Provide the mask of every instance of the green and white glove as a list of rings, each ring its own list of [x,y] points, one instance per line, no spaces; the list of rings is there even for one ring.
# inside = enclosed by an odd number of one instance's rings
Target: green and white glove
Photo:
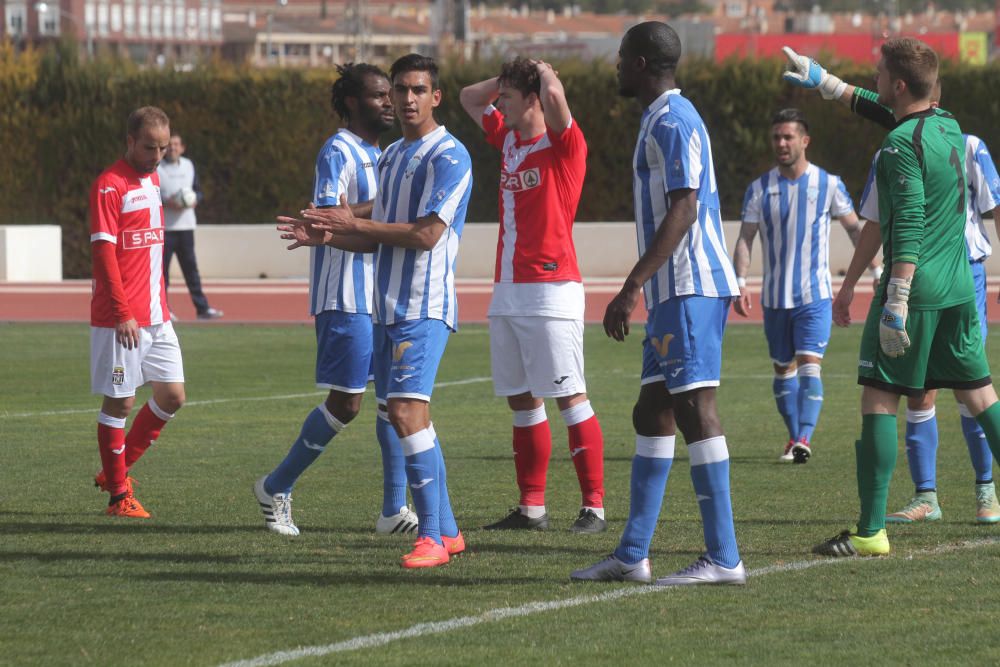
[[[843,93],[847,86],[841,79],[829,73],[813,59],[798,54],[786,45],[782,49],[788,60],[790,69],[784,72],[783,78],[786,82],[799,87],[818,90],[825,100],[838,99]]]
[[[880,319],[879,328],[879,340],[882,351],[888,356],[894,358],[902,356],[910,346],[910,340],[905,328],[908,312],[908,300],[910,292],[910,280],[898,278],[890,278],[886,288],[886,299]]]

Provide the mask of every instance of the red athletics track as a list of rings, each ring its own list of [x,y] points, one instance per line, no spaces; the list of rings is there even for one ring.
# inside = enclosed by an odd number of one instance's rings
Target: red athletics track
[[[304,323],[312,321],[308,314],[308,286],[306,280],[216,280],[204,282],[204,289],[213,307],[225,310],[225,317],[218,323]],[[35,322],[89,322],[90,280],[68,280],[55,283],[34,283],[0,282],[0,321]],[[458,282],[460,321],[464,323],[485,322],[492,288],[490,281],[463,280]],[[607,304],[620,288],[620,280],[595,279],[586,281],[586,322],[600,322]],[[184,286],[171,289],[171,306],[182,322],[195,321],[195,313]],[[852,309],[852,318],[857,322],[863,321],[871,296],[870,287],[859,287]],[[1000,309],[995,296],[1000,282],[999,278],[989,281],[988,313],[990,322],[1000,321]],[[758,300],[755,296],[751,319],[746,319],[732,313],[729,323],[758,322],[762,319]],[[637,324],[646,321],[641,299],[632,318]],[[751,280],[751,289],[757,294],[760,285]],[[835,292],[839,281],[834,281]]]

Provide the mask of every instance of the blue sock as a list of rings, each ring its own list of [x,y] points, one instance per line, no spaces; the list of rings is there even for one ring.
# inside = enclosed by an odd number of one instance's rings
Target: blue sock
[[[648,437],[636,435],[636,454],[632,461],[630,488],[630,513],[621,540],[614,553],[615,557],[628,564],[636,563],[647,557],[659,516],[666,484],[673,459],[675,436]]]
[[[381,452],[383,475],[383,496],[381,512],[383,516],[392,516],[399,512],[400,508],[406,505],[406,486],[407,482],[404,456],[397,434],[389,422],[379,416],[376,420],[376,433]]]
[[[913,410],[907,409],[906,416],[907,421],[905,439],[907,458],[911,476],[917,492],[936,490],[936,455],[938,447],[938,431],[935,407],[924,410]]]
[[[811,441],[822,408],[824,393],[819,364],[803,364],[798,370],[799,384],[798,399],[798,437]]]
[[[984,432],[977,422],[968,412],[964,405],[960,404],[961,426],[967,445],[973,467],[975,472],[977,484],[992,482],[993,458]]]
[[[689,444],[691,476],[702,517],[704,534],[708,555],[714,562],[727,568],[734,568],[741,560],[736,542],[730,493],[729,476],[729,456],[724,435]]]
[[[784,421],[791,440],[798,440],[798,425],[799,421],[798,410],[799,378],[794,372],[786,377],[775,376],[773,382],[773,392],[778,411]]]
[[[400,439],[405,458],[405,470],[419,521],[418,537],[429,537],[441,545],[440,519],[439,460],[439,453],[435,451],[435,442],[428,428]]]
[[[437,437],[432,424],[429,429],[434,437],[435,446],[438,456],[439,516],[440,533],[450,538],[458,536],[459,531],[450,501],[447,485],[447,472],[440,441]]]
[[[285,458],[270,474],[265,481],[264,488],[269,494],[280,493],[290,493],[295,482],[299,477],[316,459],[324,451],[327,444],[344,426],[322,404],[309,413],[303,423],[299,436],[293,444]]]

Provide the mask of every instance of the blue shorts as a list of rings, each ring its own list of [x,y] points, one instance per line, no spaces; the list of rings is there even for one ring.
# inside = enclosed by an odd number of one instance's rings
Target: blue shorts
[[[348,393],[363,393],[372,374],[372,317],[367,314],[346,313],[339,311],[323,311],[315,316],[315,326],[317,341],[317,352],[315,374],[317,387]]]
[[[832,302],[828,299],[822,299],[805,305],[786,309],[763,308],[764,329],[772,362],[784,366],[794,361],[797,355],[808,355],[822,358],[829,342],[832,323]]]
[[[691,295],[672,298],[659,304],[649,312],[646,327],[646,337],[643,341],[643,363],[641,383],[664,382],[670,394],[681,393],[703,387],[714,387],[720,384],[723,335],[732,299]]]
[[[406,321],[390,325],[374,324],[374,363],[376,397],[380,404],[391,398],[415,398],[430,402],[438,368],[449,338],[451,331],[443,321],[435,319],[421,319]]]
[[[972,272],[976,295],[976,305],[979,315],[979,319],[983,343],[986,343],[988,334],[987,313],[987,290],[986,273],[984,264],[981,260],[980,262],[971,262],[970,265]]]

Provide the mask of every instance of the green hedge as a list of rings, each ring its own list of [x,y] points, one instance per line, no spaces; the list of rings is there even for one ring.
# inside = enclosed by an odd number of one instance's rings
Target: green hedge
[[[184,135],[206,194],[198,216],[203,223],[270,222],[277,213],[298,210],[310,197],[315,153],[338,125],[329,107],[330,70],[258,70],[215,63],[187,72],[144,70],[120,61],[77,62],[72,43],[41,55],[0,46],[0,223],[56,223],[62,225],[66,276],[89,276],[87,197],[93,178],[124,152],[124,121],[131,109],[148,103],[161,106]],[[735,60],[721,64],[685,62],[678,76],[680,85],[702,113],[710,131],[725,219],[737,219],[744,191],[750,180],[772,166],[768,121],[776,109],[797,105],[807,113],[812,129],[811,160],[844,178],[852,195],[859,196],[870,158],[885,134],[881,129],[852,116],[843,107],[782,83],[780,61]],[[590,159],[578,220],[631,220],[631,158],[640,116],[636,102],[617,97],[613,64],[594,62],[567,62],[557,64],[574,114],[588,139]],[[473,158],[475,182],[469,220],[496,221],[496,187],[499,158],[457,103],[460,86],[495,74],[497,63],[446,64],[441,75],[445,97],[437,118],[465,142]],[[979,135],[991,146],[1000,146],[1000,67],[977,68],[950,66],[943,74],[945,107],[956,113],[966,131]],[[872,70],[846,65],[836,69],[846,80],[866,85]]]

